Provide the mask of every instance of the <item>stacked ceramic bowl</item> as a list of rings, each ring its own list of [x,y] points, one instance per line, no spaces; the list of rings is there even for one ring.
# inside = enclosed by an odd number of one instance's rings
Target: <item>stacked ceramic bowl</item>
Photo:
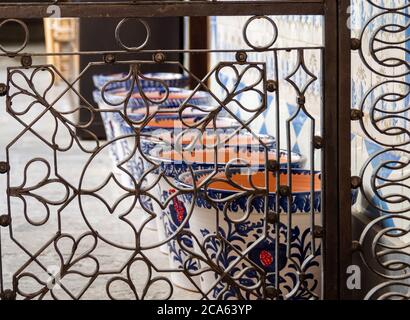
[[[136,80],[132,77],[122,73],[111,75],[97,75],[93,77],[95,86],[98,90],[94,90],[94,99],[102,110],[101,115],[104,125],[108,141],[110,141],[110,152],[114,162],[114,172],[116,176],[125,186],[132,187],[135,183],[134,178],[144,171],[142,164],[133,163],[134,159],[129,159],[132,152],[129,144],[135,131],[132,125],[125,120],[125,115],[134,124],[140,124],[149,117],[155,114],[149,126],[144,126],[143,130],[153,131],[162,127],[172,127],[167,121],[179,118],[178,109],[180,104],[191,95],[191,91],[183,89],[188,83],[188,78],[182,74],[170,73],[156,73],[146,74]],[[191,105],[210,105],[210,95],[200,92],[191,96],[189,101]],[[205,112],[186,107],[181,117],[186,118],[193,118],[203,116]],[[127,172],[131,172],[131,176],[119,167],[126,161]],[[130,135],[128,139],[124,139],[124,135]],[[141,143],[142,148],[148,147]]]
[[[110,141],[110,154],[114,164],[114,173],[119,181],[128,186],[132,178],[123,171],[119,167],[129,152],[126,139],[121,139],[125,125],[124,118],[121,118],[120,113],[125,108],[121,100],[128,94],[132,86],[134,91],[139,91],[132,76],[123,73],[107,75],[95,75],[93,79],[96,89],[93,93],[94,99],[101,110],[112,110],[112,112],[101,112],[101,115],[108,141]],[[144,78],[138,78],[138,85],[140,89],[146,90],[148,94],[160,96],[162,93],[155,89],[164,85],[176,89],[171,89],[172,91],[181,90],[188,85],[189,79],[187,76],[177,73],[149,73],[144,75]],[[141,106],[137,102],[141,103],[141,96],[136,92],[131,100],[127,110],[133,118],[141,118],[147,113],[146,110],[141,110]],[[104,100],[101,92],[104,92]],[[153,79],[159,79],[160,81]]]
[[[147,161],[146,155],[155,145],[162,142],[156,138],[165,135],[172,138],[180,132],[191,127],[200,126],[205,132],[213,130],[215,124],[218,130],[227,131],[234,130],[239,126],[236,121],[226,118],[218,118],[215,123],[206,124],[201,122],[209,113],[212,109],[210,95],[204,92],[195,92],[181,88],[165,87],[172,84],[170,76],[163,80],[159,78],[164,74],[150,75],[160,79],[159,83],[166,86],[155,87],[139,82],[137,88],[133,82],[122,81],[123,87],[111,87],[112,83],[120,84],[120,81],[112,81],[119,76],[107,77],[100,81],[96,82],[96,86],[103,89],[94,92],[94,98],[104,112],[101,112],[110,144],[112,156],[114,160],[114,173],[124,186],[131,189],[140,190],[151,181],[149,173],[153,165]],[[154,210],[152,197],[148,195],[140,195],[137,207],[140,211],[140,216],[144,224],[147,223],[148,228],[156,229],[157,224],[155,220],[157,210]],[[145,192],[158,195],[155,187]],[[188,105],[181,108],[182,103]]]
[[[267,136],[256,136],[240,131],[233,134],[181,135],[173,140],[172,148],[164,148],[158,145],[151,151],[152,159],[160,165],[161,169],[158,173],[168,178],[158,182],[158,189],[163,201],[169,203],[158,220],[158,231],[173,250],[169,252],[170,263],[173,268],[183,268],[193,275],[199,275],[199,286],[208,299],[252,298],[252,293],[261,281],[273,286],[279,281],[281,288],[300,288],[297,292],[288,292],[295,299],[313,298],[320,293],[320,244],[313,236],[314,226],[320,225],[321,193],[320,173],[299,169],[304,160],[301,155],[277,149],[274,140]],[[182,278],[173,280],[176,284],[189,289],[189,283]],[[223,277],[226,272],[237,286],[229,286]],[[272,212],[281,212],[276,217],[267,217]],[[268,168],[266,164],[275,164],[277,169]],[[276,230],[271,220],[279,222]],[[357,195],[353,194],[353,203]]]

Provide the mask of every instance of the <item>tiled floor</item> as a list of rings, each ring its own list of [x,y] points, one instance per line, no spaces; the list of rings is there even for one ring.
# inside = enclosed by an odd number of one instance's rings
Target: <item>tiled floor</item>
[[[6,189],[7,180],[4,174],[0,179],[0,214],[6,213],[10,206],[12,218],[12,235],[6,227],[1,229],[2,262],[4,283],[4,290],[12,286],[13,276],[27,272],[26,276],[20,278],[20,289],[27,293],[37,292],[45,287],[50,277],[37,263],[30,260],[33,254],[40,250],[37,261],[51,273],[56,272],[61,264],[61,256],[64,262],[68,260],[72,245],[68,238],[62,239],[55,248],[51,240],[57,232],[60,217],[62,233],[70,234],[76,238],[88,231],[90,226],[106,239],[119,245],[133,245],[135,238],[129,226],[115,216],[106,214],[96,202],[85,197],[80,202],[77,195],[65,206],[48,204],[44,205],[31,196],[24,197],[27,201],[25,210],[23,200],[12,196],[7,204]],[[0,160],[6,159],[6,146],[9,145],[9,161],[11,165],[10,186],[15,187],[22,185],[24,181],[24,168],[31,159],[44,158],[43,162],[36,160],[26,171],[26,181],[24,186],[34,186],[47,176],[45,161],[49,161],[51,172],[50,178],[55,178],[54,169],[68,182],[78,187],[82,172],[88,185],[97,186],[111,170],[111,160],[105,147],[86,169],[86,162],[90,157],[78,147],[73,147],[67,152],[58,152],[54,155],[51,149],[40,137],[47,141],[51,141],[56,128],[54,118],[45,114],[31,126],[39,136],[35,135],[6,113],[6,99],[0,96]],[[87,259],[82,259],[75,265],[75,269],[84,272],[82,276],[74,273],[65,277],[61,282],[74,296],[80,296],[85,288],[89,288],[81,298],[88,299],[107,299],[106,286],[112,275],[100,275],[95,279],[89,275],[96,267],[95,261],[87,255]],[[124,265],[134,251],[116,249],[101,240],[91,254],[100,262],[99,271],[106,274],[111,270],[123,270],[121,276],[125,276]],[[50,183],[34,191],[49,202],[63,200],[67,191],[60,183]],[[145,252],[153,264],[160,269],[168,269],[168,257],[155,249]],[[168,288],[164,282],[159,282],[147,292],[146,299],[160,298],[167,294]],[[131,274],[140,295],[145,284],[147,271],[142,267]],[[19,59],[0,57],[0,82],[6,82],[6,67],[19,64]],[[58,110],[69,110],[77,103],[72,95],[66,94],[55,104]],[[111,294],[116,298],[133,298],[126,285],[112,286]],[[87,237],[79,244],[74,257],[82,257],[93,245],[92,237]],[[29,124],[41,112],[42,106],[35,104],[28,110],[27,115],[18,118]],[[102,190],[102,196],[110,203],[119,197],[116,188],[110,184]],[[65,127],[59,125],[56,136],[59,145],[69,145],[71,141]],[[31,101],[26,96],[21,98],[16,97],[12,106],[16,110],[23,110],[28,107]],[[174,286],[173,298],[196,298],[196,294]],[[54,85],[47,96],[47,101],[52,101],[66,87],[60,84]],[[154,242],[158,239],[155,232],[148,230],[142,237],[145,244]],[[49,80],[45,73],[40,73],[35,82],[39,87],[46,87]],[[70,298],[62,288],[52,290],[57,298]],[[34,65],[45,63],[44,58],[34,58]],[[80,142],[84,148],[93,148],[92,142]],[[44,50],[40,45],[27,50],[32,52]],[[161,273],[163,277],[170,278],[169,273]],[[46,290],[45,298],[50,298],[50,292]],[[159,275],[155,271],[152,278]],[[84,214],[80,214],[82,205]],[[31,278],[29,272],[36,276]],[[16,143],[10,144],[14,139]]]

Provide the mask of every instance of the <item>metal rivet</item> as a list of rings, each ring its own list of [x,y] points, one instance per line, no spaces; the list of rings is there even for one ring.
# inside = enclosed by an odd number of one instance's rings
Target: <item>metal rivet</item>
[[[306,103],[306,99],[305,96],[301,95],[303,96],[298,97],[297,102],[299,105],[303,105]]]
[[[7,94],[8,90],[8,86],[6,84],[2,83],[0,83],[0,96],[5,96]]]
[[[358,252],[362,250],[362,247],[359,241],[353,241],[352,244],[352,251],[354,252]]]
[[[323,138],[319,136],[315,136],[313,140],[313,144],[315,149],[322,149],[323,147]]]
[[[275,92],[277,89],[277,82],[273,80],[268,80],[266,84],[266,88],[268,92]]]
[[[103,59],[105,63],[110,64],[115,63],[116,59],[116,58],[115,54],[111,53],[106,53],[108,54],[104,54]]]
[[[364,114],[361,110],[356,109],[352,109],[351,112],[351,120],[353,121],[357,121],[363,118]]]
[[[15,291],[8,289],[6,289],[1,295],[2,300],[16,300],[16,296],[17,296]]]
[[[157,63],[161,63],[165,62],[166,58],[165,53],[161,52],[157,52],[153,54],[153,61]]]
[[[358,176],[354,176],[352,177],[351,178],[351,185],[352,189],[357,189],[361,186],[362,182],[362,179]]]
[[[32,65],[32,57],[29,55],[23,55],[21,58],[21,65],[26,68],[31,67]]]
[[[272,172],[278,172],[280,169],[280,163],[276,160],[268,160],[267,169]]]
[[[266,219],[269,224],[277,224],[275,223],[279,222],[279,216],[276,212],[272,212],[272,211],[267,213],[267,217]]]
[[[360,39],[356,38],[352,38],[351,41],[351,49],[355,51],[360,49],[361,45],[361,43]]]
[[[9,226],[11,223],[11,217],[8,215],[1,215],[0,218],[0,226],[5,227]]]
[[[279,192],[281,196],[289,196],[291,195],[291,191],[289,186],[280,186]]]
[[[315,238],[324,238],[324,228],[321,226],[314,226],[314,230],[313,233]]]
[[[246,62],[247,58],[247,56],[246,52],[242,51],[238,51],[236,54],[236,60],[241,63],[242,63]]]
[[[220,282],[225,283],[229,283],[230,279],[230,278],[226,273],[225,276],[224,274],[220,280]]]
[[[271,299],[277,298],[280,297],[281,293],[277,288],[271,286],[266,288],[266,296]]]
[[[298,276],[300,283],[304,284],[303,283],[307,280],[307,277],[305,273],[299,273]]]
[[[6,162],[0,162],[0,174],[4,174],[8,172],[10,168],[8,163]]]

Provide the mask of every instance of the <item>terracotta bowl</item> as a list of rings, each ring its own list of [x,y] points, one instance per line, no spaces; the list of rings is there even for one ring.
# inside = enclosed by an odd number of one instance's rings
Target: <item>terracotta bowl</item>
[[[157,138],[153,140],[153,137],[161,137],[161,135],[173,137],[183,131],[185,127],[181,120],[159,119],[154,118],[145,126],[141,130],[141,136],[140,140],[141,152],[146,155],[149,155],[161,141]],[[110,122],[110,127],[113,127],[117,137],[120,136],[125,137],[121,142],[120,159],[128,158],[133,151],[136,141],[134,128],[126,123],[119,114],[114,114]],[[140,151],[136,149],[135,156],[126,163],[127,170],[136,178],[140,178],[149,167],[145,157],[141,156]],[[227,118],[221,118],[217,120],[218,132],[227,132],[235,130],[238,126],[237,122]],[[185,123],[192,124],[192,125],[196,123],[194,119],[184,119]],[[125,183],[132,188],[133,184],[131,180]],[[211,125],[208,130],[213,131]]]

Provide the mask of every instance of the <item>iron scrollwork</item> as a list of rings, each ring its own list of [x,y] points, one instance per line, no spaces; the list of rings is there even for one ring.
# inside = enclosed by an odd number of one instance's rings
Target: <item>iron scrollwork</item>
[[[180,62],[167,59],[167,50],[152,51],[145,49],[151,35],[149,24],[140,18],[147,36],[142,44],[129,48],[121,39],[121,28],[128,19],[120,21],[114,33],[120,50],[113,52],[99,52],[105,59],[88,64],[74,80],[68,80],[52,65],[35,63],[7,69],[7,113],[23,127],[6,148],[10,169],[7,173],[8,215],[12,221],[7,227],[12,244],[23,252],[21,267],[2,275],[2,292],[5,277],[10,277],[13,292],[22,299],[87,299],[100,287],[99,296],[112,299],[166,299],[183,296],[183,286],[192,297],[207,299],[320,299],[320,276],[323,235],[314,231],[320,228],[321,188],[317,152],[323,142],[318,136],[318,117],[312,114],[312,104],[306,96],[314,83],[323,77],[322,70],[312,70],[306,57],[313,51],[322,57],[323,47],[278,47],[279,28],[272,17],[256,16],[248,19],[243,29],[243,40],[247,47],[225,50],[233,57],[215,65],[204,78],[199,78]],[[283,143],[279,133],[274,142],[255,132],[252,125],[272,106],[276,112],[275,125],[280,132],[282,103],[280,94],[282,87],[288,87],[287,94],[293,97],[296,107],[284,122],[286,136]],[[183,91],[176,91],[164,79],[142,73],[142,66],[152,63],[178,66],[197,85],[174,107],[167,105]],[[129,72],[104,82],[94,95],[98,104],[86,100],[75,87],[78,81],[94,67],[120,63],[129,67]],[[301,114],[311,124],[307,138],[310,148],[306,170],[297,167],[303,158],[292,149],[291,127]],[[272,39],[265,44],[254,43],[248,35],[249,25],[259,20],[266,20],[272,29]],[[60,111],[59,104],[67,93],[74,94],[88,114],[88,119],[77,122],[71,119],[81,110]],[[196,152],[195,146],[202,137],[225,129],[217,140],[201,146],[200,151],[212,154],[210,161],[202,164],[186,160]],[[257,145],[234,148],[235,156],[223,163],[220,151],[239,133]],[[0,25],[14,21],[22,26],[26,35],[20,49],[8,50],[0,46],[2,57],[23,56],[28,39],[28,28],[21,20],[5,20]],[[98,114],[104,119],[108,141],[100,141],[90,129]],[[179,130],[158,133],[150,127],[157,121],[181,121]],[[24,150],[24,139],[28,136],[36,147],[37,156],[26,155],[15,164],[15,154]],[[281,77],[278,64],[284,55],[295,60],[295,68]],[[18,227],[28,223],[37,241],[28,243],[20,234]],[[69,169],[72,153],[81,154],[78,173]],[[201,215],[214,217],[207,225],[197,226],[193,218]],[[63,81],[64,88],[57,96],[52,95],[57,77]],[[215,54],[218,50],[179,50],[180,53]],[[163,160],[173,152],[183,160],[170,164]],[[102,159],[113,154],[114,167],[101,166]],[[138,59],[139,53],[154,53],[152,61]],[[154,228],[163,228],[163,237],[156,240]],[[89,135],[89,141],[79,140],[79,130]],[[251,154],[259,155],[257,174]],[[69,55],[97,54],[97,52],[69,52]],[[179,145],[186,135],[191,137],[191,143]],[[268,77],[267,60],[275,61]],[[154,91],[143,84],[153,83],[160,90]],[[42,121],[47,121],[52,130],[43,130]],[[226,189],[223,193],[215,184],[222,184]],[[231,83],[224,79],[225,74],[231,74]],[[130,59],[118,60],[120,55]],[[167,251],[168,259],[160,252]],[[298,185],[301,180],[305,189]]]
[[[367,224],[357,243],[362,249],[358,251],[362,261],[378,278],[379,284],[365,294],[364,299],[409,299],[408,289],[410,278],[408,258],[408,250],[410,243],[410,231],[408,198],[409,180],[409,122],[408,109],[410,89],[410,69],[408,57],[410,45],[408,34],[410,17],[408,13],[410,6],[408,1],[373,1],[367,0],[366,5],[373,14],[361,30],[360,42],[358,47],[361,62],[376,79],[361,100],[360,109],[362,116],[358,117],[361,130],[364,133],[366,144],[374,146],[360,172],[361,183],[360,190],[369,211],[373,212],[372,221]]]

